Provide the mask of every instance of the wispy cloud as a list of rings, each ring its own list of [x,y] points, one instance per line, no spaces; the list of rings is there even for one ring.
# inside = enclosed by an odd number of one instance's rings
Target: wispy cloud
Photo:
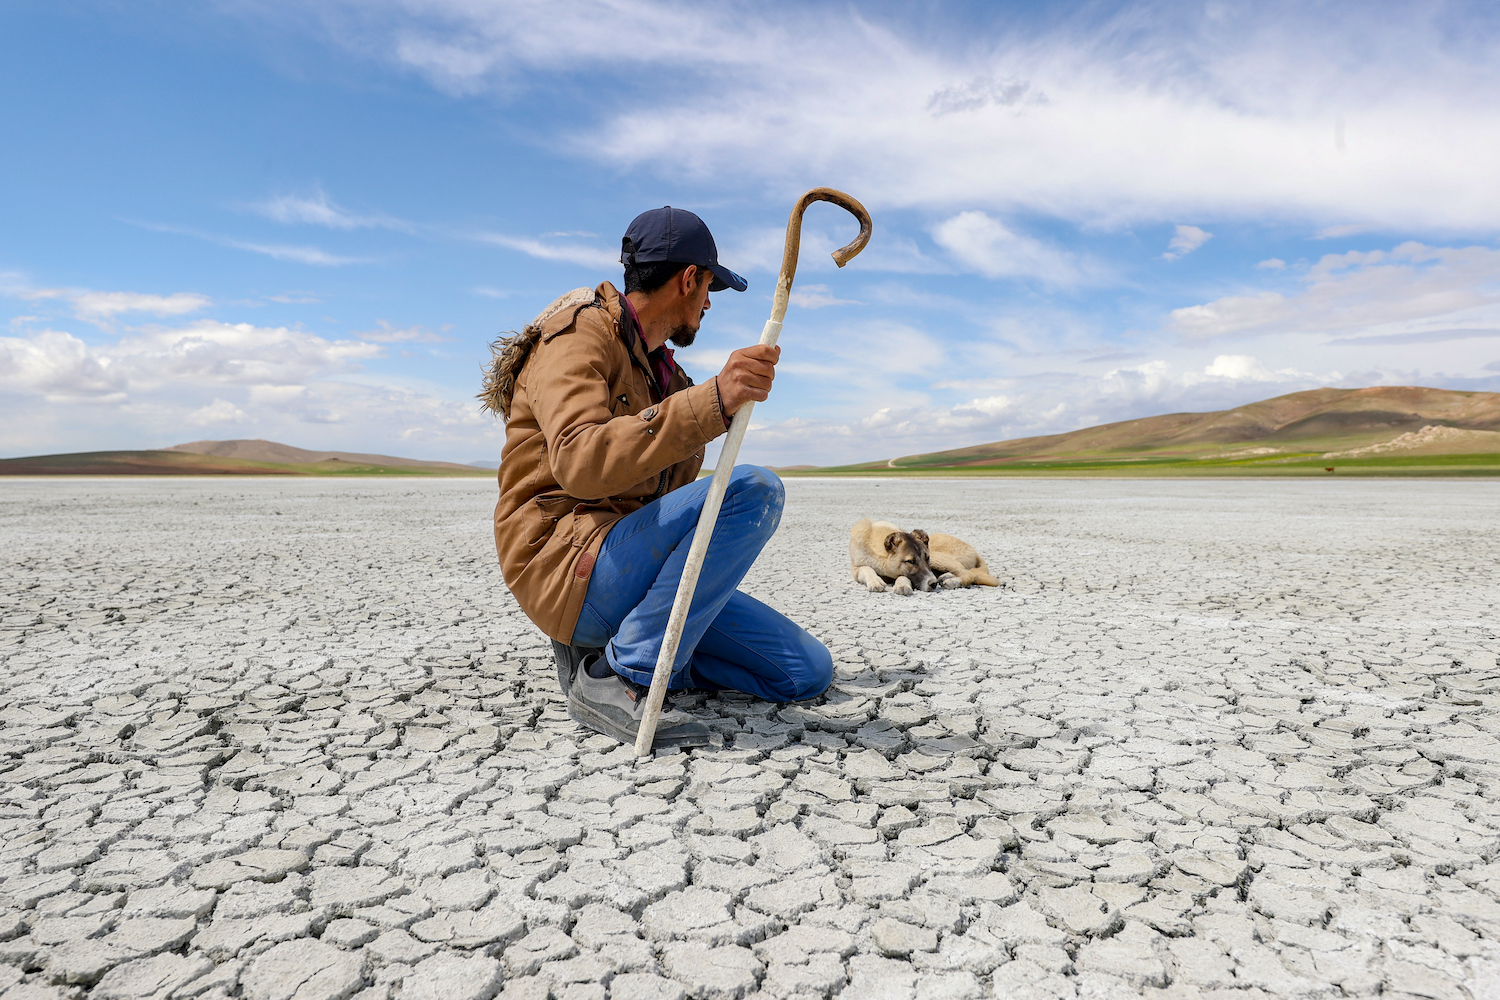
[[[106,325],[120,316],[135,313],[164,317],[180,316],[201,310],[213,304],[209,297],[195,293],[175,293],[167,295],[121,291],[98,291],[83,289],[33,288],[22,285],[11,285],[3,290],[8,294],[27,301],[63,300],[70,305],[75,317],[97,325]]]
[[[1175,228],[1175,233],[1169,243],[1167,251],[1162,255],[1163,259],[1170,261],[1177,260],[1199,248],[1212,238],[1212,234],[1196,226],[1179,224]]]
[[[372,258],[347,256],[331,253],[315,246],[270,244],[219,237],[203,237],[224,246],[267,256],[277,260],[306,264],[323,267],[335,267],[372,262]]]
[[[1320,240],[1336,239],[1368,232],[1377,227],[1366,224],[1345,224],[1326,227],[1321,229],[1314,235],[1313,239]]]
[[[809,174],[842,178],[873,206],[1044,214],[1085,223],[1279,217],[1328,226],[1449,226],[1470,231],[1500,225],[1500,150],[1489,138],[1500,131],[1500,105],[1480,99],[1500,81],[1488,44],[1467,44],[1466,5],[1382,5],[1377,19],[1365,5],[1276,5],[1274,17],[1252,4],[1118,6],[1082,31],[1020,23],[1010,30],[934,26],[896,5],[878,13],[825,4],[790,8],[760,19],[718,3],[694,20],[680,4],[565,0],[544,5],[475,3],[471,0],[326,0],[318,22],[350,50],[381,55],[451,93],[491,92],[510,98],[589,68],[599,111],[574,129],[569,149],[615,168],[637,165],[657,174],[791,188]],[[734,79],[720,98],[704,106],[694,85],[706,76]],[[661,84],[644,93],[634,86],[645,66]],[[621,83],[614,102],[599,75]]]
[[[1053,247],[1034,238],[1015,232],[999,221],[980,211],[966,211],[947,219],[933,229],[933,238],[962,266],[991,278],[1035,279],[1054,286],[1071,286],[1101,280],[1104,270],[1082,256]]]
[[[335,204],[320,188],[309,195],[281,194],[250,206],[254,211],[279,223],[290,225],[313,225],[342,230],[351,230],[365,228],[384,228],[410,232],[414,227],[409,223],[383,213],[357,213]]]
[[[353,333],[353,335],[365,341],[373,343],[442,343],[450,340],[425,327],[416,325],[396,329],[388,321],[380,320],[377,324],[378,329]]]
[[[837,298],[826,284],[809,284],[800,286],[794,285],[790,298],[790,304],[803,308],[815,309],[841,305],[855,305],[860,304],[857,300]]]
[[[1326,341],[1326,346],[1387,346],[1417,344],[1428,344],[1500,337],[1500,328],[1456,328],[1417,330],[1412,332],[1339,338]]]
[[[1479,246],[1446,249],[1409,241],[1390,250],[1326,255],[1303,275],[1304,291],[1289,295],[1274,291],[1228,296],[1203,304],[1172,310],[1169,327],[1187,338],[1295,332],[1330,332],[1378,328],[1395,322],[1429,320],[1500,303],[1500,250]]]
[[[974,111],[988,107],[1014,108],[1019,106],[1047,104],[1049,99],[1028,81],[1013,77],[999,80],[990,75],[982,75],[963,83],[946,86],[932,93],[927,100],[927,109],[936,117],[957,112]]]
[[[518,251],[538,259],[579,265],[585,267],[619,269],[619,251],[608,251],[584,244],[549,242],[542,240],[491,233],[483,233],[474,237],[481,242]]]
[[[154,223],[132,222],[133,224],[149,230],[194,238],[229,248],[260,254],[279,260],[325,267],[333,267],[372,262],[373,258],[348,256],[331,253],[315,246],[276,244],[245,240],[203,232],[192,228]]]

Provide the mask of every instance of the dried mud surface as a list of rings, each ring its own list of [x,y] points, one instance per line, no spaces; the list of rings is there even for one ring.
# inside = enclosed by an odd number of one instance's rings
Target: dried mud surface
[[[830,644],[838,675],[827,697],[793,707],[695,694],[686,704],[716,727],[718,746],[643,761],[566,719],[547,644],[516,609],[498,574],[487,526],[494,484],[462,480],[9,481],[0,493],[0,997],[478,998],[651,1000],[830,997],[870,1000],[1151,996],[1157,997],[1500,996],[1500,642],[1496,635],[1500,486],[1476,482],[790,481],[784,524],[744,585]],[[978,546],[1006,587],[906,596],[867,593],[847,575],[847,527],[863,514],[959,535]]]

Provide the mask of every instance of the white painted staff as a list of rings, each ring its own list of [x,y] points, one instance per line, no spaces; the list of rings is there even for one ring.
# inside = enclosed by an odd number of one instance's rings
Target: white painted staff
[[[675,598],[652,679],[646,706],[635,747],[638,757],[650,756],[659,718],[695,588],[737,455],[749,424],[754,402],[746,401],[735,412],[708,491]],[[860,222],[860,234],[849,244],[831,254],[840,268],[865,248],[873,227],[868,212],[854,197],[830,188],[814,188],[800,197],[789,217],[782,263],[771,314],[759,342],[764,345],[775,345],[779,337],[798,260],[802,216],[813,201],[827,201],[849,210]]]

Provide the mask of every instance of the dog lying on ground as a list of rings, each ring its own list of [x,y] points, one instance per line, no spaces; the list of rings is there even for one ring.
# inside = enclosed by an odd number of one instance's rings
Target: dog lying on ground
[[[1000,581],[992,575],[984,560],[971,545],[951,535],[929,534],[923,530],[903,531],[894,524],[865,517],[857,522],[851,530],[849,551],[854,579],[873,592],[886,591],[888,584],[896,594],[909,595],[914,589],[927,592],[935,585],[947,589],[976,585],[999,586]]]

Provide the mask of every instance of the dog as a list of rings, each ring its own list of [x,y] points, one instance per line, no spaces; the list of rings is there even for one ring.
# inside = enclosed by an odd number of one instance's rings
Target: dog
[[[916,589],[926,593],[936,586],[947,589],[976,585],[997,587],[1001,583],[990,571],[985,561],[971,545],[951,535],[929,534],[923,530],[903,531],[894,524],[865,517],[851,528],[849,552],[854,580],[873,592],[884,592],[888,585],[896,594],[909,595]]]

